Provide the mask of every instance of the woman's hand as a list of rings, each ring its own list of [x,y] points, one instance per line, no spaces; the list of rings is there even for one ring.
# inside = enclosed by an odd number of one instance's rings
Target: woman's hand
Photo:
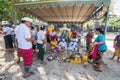
[[[97,44],[93,43],[90,43],[90,46],[95,46]]]
[[[44,39],[42,40],[44,44],[47,44],[47,39]]]

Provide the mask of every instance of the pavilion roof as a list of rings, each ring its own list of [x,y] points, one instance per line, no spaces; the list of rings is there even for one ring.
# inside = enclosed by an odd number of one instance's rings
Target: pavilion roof
[[[112,0],[14,0],[15,4],[14,2],[15,9],[18,9],[25,12],[26,13],[36,17],[39,19],[46,20],[44,21],[51,22],[78,22],[83,23],[87,21],[91,18],[95,18],[97,16],[101,17],[102,16],[105,14],[110,4],[110,1]]]

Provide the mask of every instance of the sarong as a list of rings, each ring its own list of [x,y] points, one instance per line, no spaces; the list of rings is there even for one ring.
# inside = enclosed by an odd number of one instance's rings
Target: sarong
[[[19,47],[19,51],[24,60],[24,65],[27,66],[31,66],[32,64],[32,48],[30,49],[20,49]]]
[[[13,48],[12,39],[11,35],[6,35],[5,37],[4,35],[5,45],[6,49]]]
[[[91,56],[92,59],[95,59],[97,55],[98,51],[98,45],[95,45],[92,53]]]

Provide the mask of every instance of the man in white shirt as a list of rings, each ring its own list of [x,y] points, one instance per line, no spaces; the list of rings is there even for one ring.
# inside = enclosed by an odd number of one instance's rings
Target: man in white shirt
[[[69,44],[68,50],[73,51],[74,49],[74,45],[73,47],[74,44],[73,39]]]
[[[61,49],[61,47],[64,47],[66,51],[67,49],[67,44],[65,40],[66,39],[62,39],[62,40],[59,44],[59,49]]]
[[[24,78],[28,77],[32,74],[34,74],[28,70],[30,69],[30,68],[32,64],[32,43],[31,43],[33,40],[30,29],[30,24],[32,21],[32,19],[28,17],[25,17],[21,19],[21,23],[16,31],[15,30],[16,37],[18,44],[18,49],[21,56],[23,57],[24,61],[25,71],[23,76]]]
[[[77,43],[75,39],[73,39],[69,44],[68,50],[73,51],[77,51],[78,49]]]

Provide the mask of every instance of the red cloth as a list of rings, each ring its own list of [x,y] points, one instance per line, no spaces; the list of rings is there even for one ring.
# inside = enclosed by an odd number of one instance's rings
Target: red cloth
[[[20,49],[19,47],[19,51],[24,60],[24,65],[27,66],[31,66],[32,64],[32,48],[30,49]]]
[[[47,35],[49,38],[50,34],[48,30],[46,33],[46,37]]]
[[[77,36],[77,32],[75,31],[73,32],[72,33],[72,37],[74,40]]]
[[[93,36],[93,35],[89,33],[86,35],[86,40],[89,41],[87,40],[92,40]]]
[[[51,41],[52,40],[56,39],[58,42],[58,38],[55,34],[54,36],[50,36]]]

